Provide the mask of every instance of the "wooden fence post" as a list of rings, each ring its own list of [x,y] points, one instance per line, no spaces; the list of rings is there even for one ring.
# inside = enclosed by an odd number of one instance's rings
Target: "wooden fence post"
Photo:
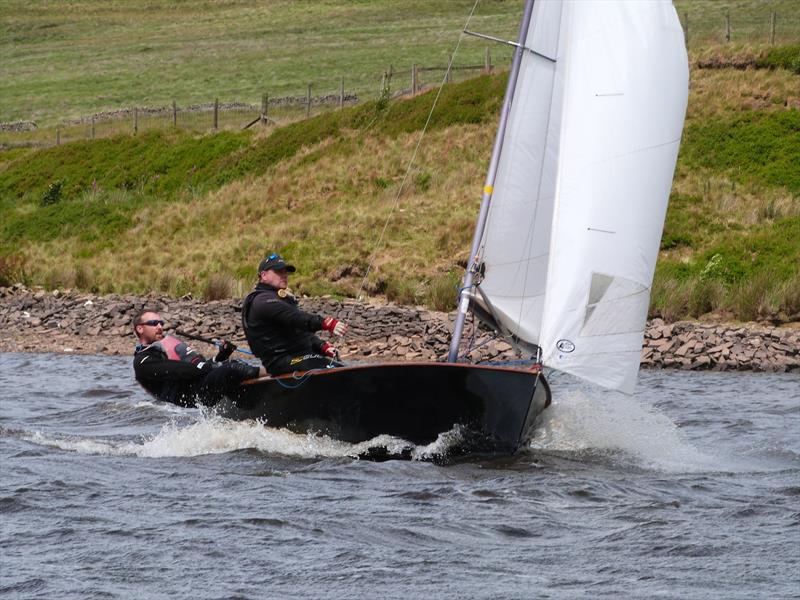
[[[59,146],[60,146],[61,142],[60,137],[60,128],[57,128],[56,133],[56,145]]]
[[[774,45],[776,25],[776,14],[773,10],[770,14],[770,45]]]
[[[174,99],[172,102],[172,113],[173,127],[177,128],[177,107],[176,102]]]
[[[311,109],[311,94],[312,86],[309,82],[307,89],[306,106],[306,118],[310,117]]]
[[[219,106],[219,102],[218,98],[215,98],[214,106],[213,121],[213,128],[214,130],[218,130],[218,122]]]
[[[688,50],[689,40],[689,21],[688,12],[684,12],[684,18],[682,23],[684,34],[685,40],[685,44]]]
[[[135,136],[138,132],[138,108],[134,107],[133,111],[134,115],[134,134]]]
[[[91,139],[95,139],[95,116],[93,115],[91,119]]]
[[[344,78],[342,77],[340,78],[339,103],[339,108],[341,109],[343,108],[345,92],[344,94]]]
[[[446,83],[452,83],[452,72],[453,62],[454,58],[452,54],[449,57],[447,67],[446,76],[445,81],[446,79]]]
[[[484,68],[486,73],[489,74],[492,72],[492,67],[490,49],[486,46],[485,53],[485,63]]]
[[[268,117],[268,94],[264,93],[262,96],[261,117],[261,121],[262,125],[266,125]]]
[[[412,64],[411,75],[411,92],[414,96],[417,92],[418,84],[417,63]]]
[[[381,84],[380,92],[381,96],[388,93],[390,87],[392,75],[393,70],[391,64],[388,70],[383,73]]]
[[[731,39],[731,33],[730,14],[726,11],[725,20],[726,32],[725,36],[726,42],[730,43]]]

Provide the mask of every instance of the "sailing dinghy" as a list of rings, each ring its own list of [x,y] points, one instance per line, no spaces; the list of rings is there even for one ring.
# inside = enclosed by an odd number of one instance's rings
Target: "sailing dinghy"
[[[241,397],[219,404],[219,413],[235,419],[262,419],[266,425],[302,432],[312,431],[357,444],[387,434],[420,446],[455,428],[460,432],[455,453],[484,452],[513,453],[531,439],[537,419],[550,402],[550,390],[541,367],[566,372],[607,388],[632,392],[637,376],[651,287],[682,129],[688,94],[688,67],[682,28],[670,0],[635,2],[624,0],[527,0],[509,78],[458,310],[448,362],[368,364],[254,380],[243,385]],[[533,369],[459,363],[459,344],[469,311],[524,353],[537,359]]]

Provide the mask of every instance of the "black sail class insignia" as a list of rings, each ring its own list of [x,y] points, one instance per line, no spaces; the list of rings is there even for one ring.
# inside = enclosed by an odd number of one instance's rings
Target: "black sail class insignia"
[[[560,339],[556,344],[557,349],[561,352],[566,353],[572,353],[575,349],[575,344],[569,340],[565,339]]]

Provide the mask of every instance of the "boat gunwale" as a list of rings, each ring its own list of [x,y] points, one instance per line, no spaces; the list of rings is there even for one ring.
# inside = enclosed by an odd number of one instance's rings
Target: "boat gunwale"
[[[530,368],[522,369],[509,366],[482,365],[469,363],[433,362],[427,361],[397,361],[395,362],[375,362],[331,368],[317,369],[289,373],[276,376],[266,376],[242,381],[241,385],[252,385],[274,381],[295,380],[310,376],[319,376],[335,374],[344,372],[387,367],[423,367],[466,368],[493,371],[511,372],[539,376],[543,375],[541,365],[534,365]]]

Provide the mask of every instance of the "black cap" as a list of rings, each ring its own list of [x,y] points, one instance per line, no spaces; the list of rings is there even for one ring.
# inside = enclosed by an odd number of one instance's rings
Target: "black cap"
[[[284,269],[290,272],[295,272],[295,266],[286,263],[282,256],[276,253],[270,253],[259,265],[258,272],[270,270],[280,270]]]

